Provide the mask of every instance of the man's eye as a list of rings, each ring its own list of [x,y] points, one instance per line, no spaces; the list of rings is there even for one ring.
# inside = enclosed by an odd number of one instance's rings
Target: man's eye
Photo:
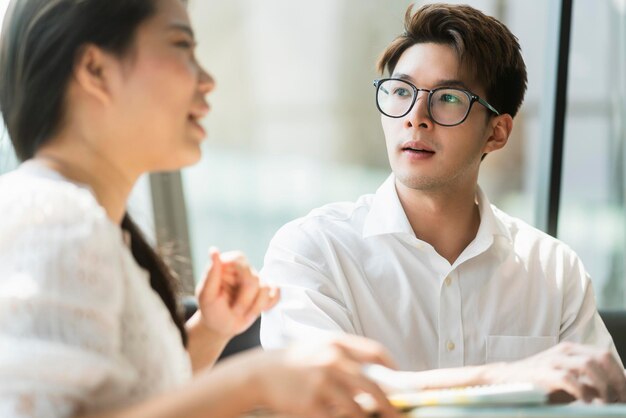
[[[440,100],[445,103],[456,104],[456,103],[460,103],[460,98],[452,94],[442,94]]]
[[[410,95],[410,93],[407,89],[403,88],[397,88],[394,92],[394,94],[398,96],[405,97]]]

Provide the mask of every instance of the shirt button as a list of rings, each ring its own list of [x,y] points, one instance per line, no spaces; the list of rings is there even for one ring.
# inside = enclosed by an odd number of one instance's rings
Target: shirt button
[[[445,285],[449,287],[450,286],[452,282],[452,278],[449,276],[448,275],[444,281]]]
[[[448,341],[447,343],[447,347],[448,351],[453,351],[455,349],[455,345],[452,341]]]

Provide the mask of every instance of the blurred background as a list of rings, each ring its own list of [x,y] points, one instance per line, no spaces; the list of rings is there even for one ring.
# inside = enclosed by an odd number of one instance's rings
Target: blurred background
[[[410,1],[352,0],[190,0],[189,9],[199,45],[196,55],[217,81],[217,88],[209,98],[213,110],[204,122],[209,133],[201,163],[178,174],[153,176],[140,181],[131,200],[131,212],[154,241],[167,242],[179,257],[177,267],[189,291],[203,272],[209,246],[214,245],[222,250],[241,249],[260,270],[268,242],[281,225],[331,201],[354,201],[360,194],[373,193],[390,173],[379,116],[374,101],[375,62],[386,45],[402,30],[403,15]],[[626,57],[626,0],[575,0],[573,6],[564,151],[557,236],[578,252],[592,277],[600,308],[626,309],[625,230]],[[480,183],[492,202],[503,210],[537,226],[540,191],[548,174],[540,165],[548,138],[542,128],[552,116],[546,102],[548,80],[553,76],[554,44],[559,32],[553,18],[556,0],[469,0],[463,1],[505,22],[520,41],[529,74],[528,92],[507,148],[488,157],[481,168]],[[17,165],[5,133],[0,138],[0,173]]]

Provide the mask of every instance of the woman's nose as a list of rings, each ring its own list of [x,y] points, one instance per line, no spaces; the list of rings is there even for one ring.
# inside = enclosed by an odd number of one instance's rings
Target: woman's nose
[[[203,67],[199,66],[200,73],[199,74],[199,89],[204,96],[209,93],[214,89],[215,85],[215,81],[211,75],[206,71],[205,71]]]

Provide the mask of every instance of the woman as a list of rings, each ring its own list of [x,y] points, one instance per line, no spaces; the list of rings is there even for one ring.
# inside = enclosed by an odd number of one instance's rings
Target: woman
[[[138,177],[145,172],[177,169],[198,161],[204,132],[198,121],[210,111],[205,96],[214,88],[213,80],[194,59],[194,37],[182,0],[12,0],[5,19],[0,47],[0,107],[13,144],[23,164],[15,171],[0,178],[0,398],[0,417],[234,417],[258,406],[303,416],[328,417],[337,409],[356,417],[365,416],[352,397],[360,391],[373,395],[386,417],[395,415],[380,389],[360,373],[363,362],[389,363],[383,350],[372,342],[356,338],[274,352],[255,351],[224,362],[207,372],[230,337],[244,330],[264,310],[271,308],[279,298],[276,289],[262,285],[242,255],[211,252],[212,265],[198,291],[200,309],[187,325],[179,319],[168,272],[125,213],[127,198]]]

